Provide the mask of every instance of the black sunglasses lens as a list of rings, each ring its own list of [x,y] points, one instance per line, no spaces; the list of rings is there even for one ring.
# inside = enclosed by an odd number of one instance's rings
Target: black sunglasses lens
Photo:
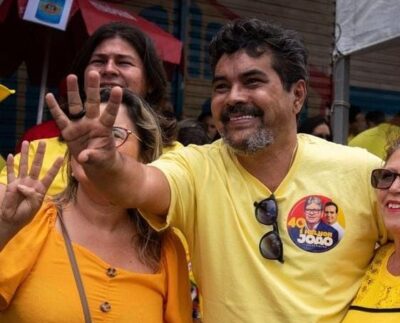
[[[256,217],[259,222],[266,225],[270,225],[276,222],[277,216],[277,204],[275,199],[271,198],[264,200],[257,204],[255,204],[256,206]]]
[[[376,169],[372,171],[371,178],[371,184],[374,188],[381,189],[388,189],[393,183],[396,178],[396,174],[386,169]]]
[[[265,234],[260,241],[259,248],[260,248],[260,252],[262,256],[268,259],[274,260],[278,260],[282,261],[283,249],[282,241],[281,240],[279,236],[275,231],[272,231]]]

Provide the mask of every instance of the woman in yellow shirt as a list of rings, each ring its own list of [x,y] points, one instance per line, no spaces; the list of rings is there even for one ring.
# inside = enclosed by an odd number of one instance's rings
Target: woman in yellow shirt
[[[14,175],[12,157],[8,157],[9,182],[0,213],[0,322],[191,322],[191,306],[187,268],[184,250],[178,238],[169,230],[159,234],[146,224],[135,210],[128,210],[109,203],[96,189],[86,176],[82,166],[71,156],[68,162],[68,188],[54,199],[48,200],[39,208],[45,193],[63,160],[58,160],[43,179],[38,179],[45,148],[43,143],[39,145],[35,159],[29,172],[27,160],[28,143],[24,142],[22,150],[18,177]],[[115,146],[125,155],[149,162],[158,157],[161,151],[161,140],[160,131],[152,111],[145,102],[128,90],[123,90],[123,100],[118,112],[113,131]],[[102,90],[100,110],[105,109],[111,90]],[[85,117],[89,123],[92,115],[98,113],[88,103]],[[72,256],[68,249],[68,240],[72,241]],[[78,273],[74,272],[73,260],[77,262]],[[77,140],[86,140],[77,134]]]
[[[387,153],[386,163],[383,168],[373,170],[371,176],[371,184],[376,190],[378,205],[384,220],[385,226],[394,239],[394,243],[390,243],[382,247],[378,250],[372,263],[363,280],[359,291],[350,308],[348,313],[343,322],[349,323],[358,322],[368,323],[383,322],[387,323],[392,322],[400,322],[400,138],[398,138],[390,148]]]

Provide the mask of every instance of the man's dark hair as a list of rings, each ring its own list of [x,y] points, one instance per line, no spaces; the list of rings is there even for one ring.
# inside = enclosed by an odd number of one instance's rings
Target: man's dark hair
[[[330,206],[334,206],[336,210],[336,213],[338,213],[338,208],[337,204],[332,201],[328,201],[330,202],[325,203],[324,207],[324,211],[326,207]]]
[[[147,85],[150,90],[146,95],[144,99],[156,110],[161,106],[166,97],[166,91],[167,83],[165,71],[161,60],[157,54],[155,47],[151,39],[139,29],[131,25],[120,22],[113,22],[104,25],[97,29],[88,39],[72,64],[70,72],[77,75],[80,82],[80,90],[82,98],[85,98],[83,79],[85,70],[88,65],[93,52],[104,40],[116,38],[121,38],[130,44],[137,52],[143,63],[145,73],[146,77]]]
[[[266,53],[272,53],[272,67],[279,76],[284,88],[288,91],[295,82],[302,79],[308,82],[307,61],[308,54],[297,32],[291,30],[287,30],[273,24],[254,18],[240,19],[228,23],[215,35],[210,44],[209,50],[211,66],[214,73],[216,65],[221,57],[225,54],[230,55],[244,49],[246,54],[252,57],[258,57]]]

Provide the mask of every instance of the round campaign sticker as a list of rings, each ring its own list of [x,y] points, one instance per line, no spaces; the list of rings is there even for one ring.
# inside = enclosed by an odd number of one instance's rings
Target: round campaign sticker
[[[288,233],[294,243],[303,250],[310,252],[324,252],[329,250],[336,246],[343,237],[345,225],[344,216],[340,207],[331,199],[321,195],[311,195],[303,198],[294,205],[289,214],[287,222]]]

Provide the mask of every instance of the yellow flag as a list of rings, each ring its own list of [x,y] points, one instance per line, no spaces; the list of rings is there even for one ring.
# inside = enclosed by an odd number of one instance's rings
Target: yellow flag
[[[10,94],[14,94],[15,92],[15,90],[9,89],[7,87],[0,84],[0,102],[7,98]]]

